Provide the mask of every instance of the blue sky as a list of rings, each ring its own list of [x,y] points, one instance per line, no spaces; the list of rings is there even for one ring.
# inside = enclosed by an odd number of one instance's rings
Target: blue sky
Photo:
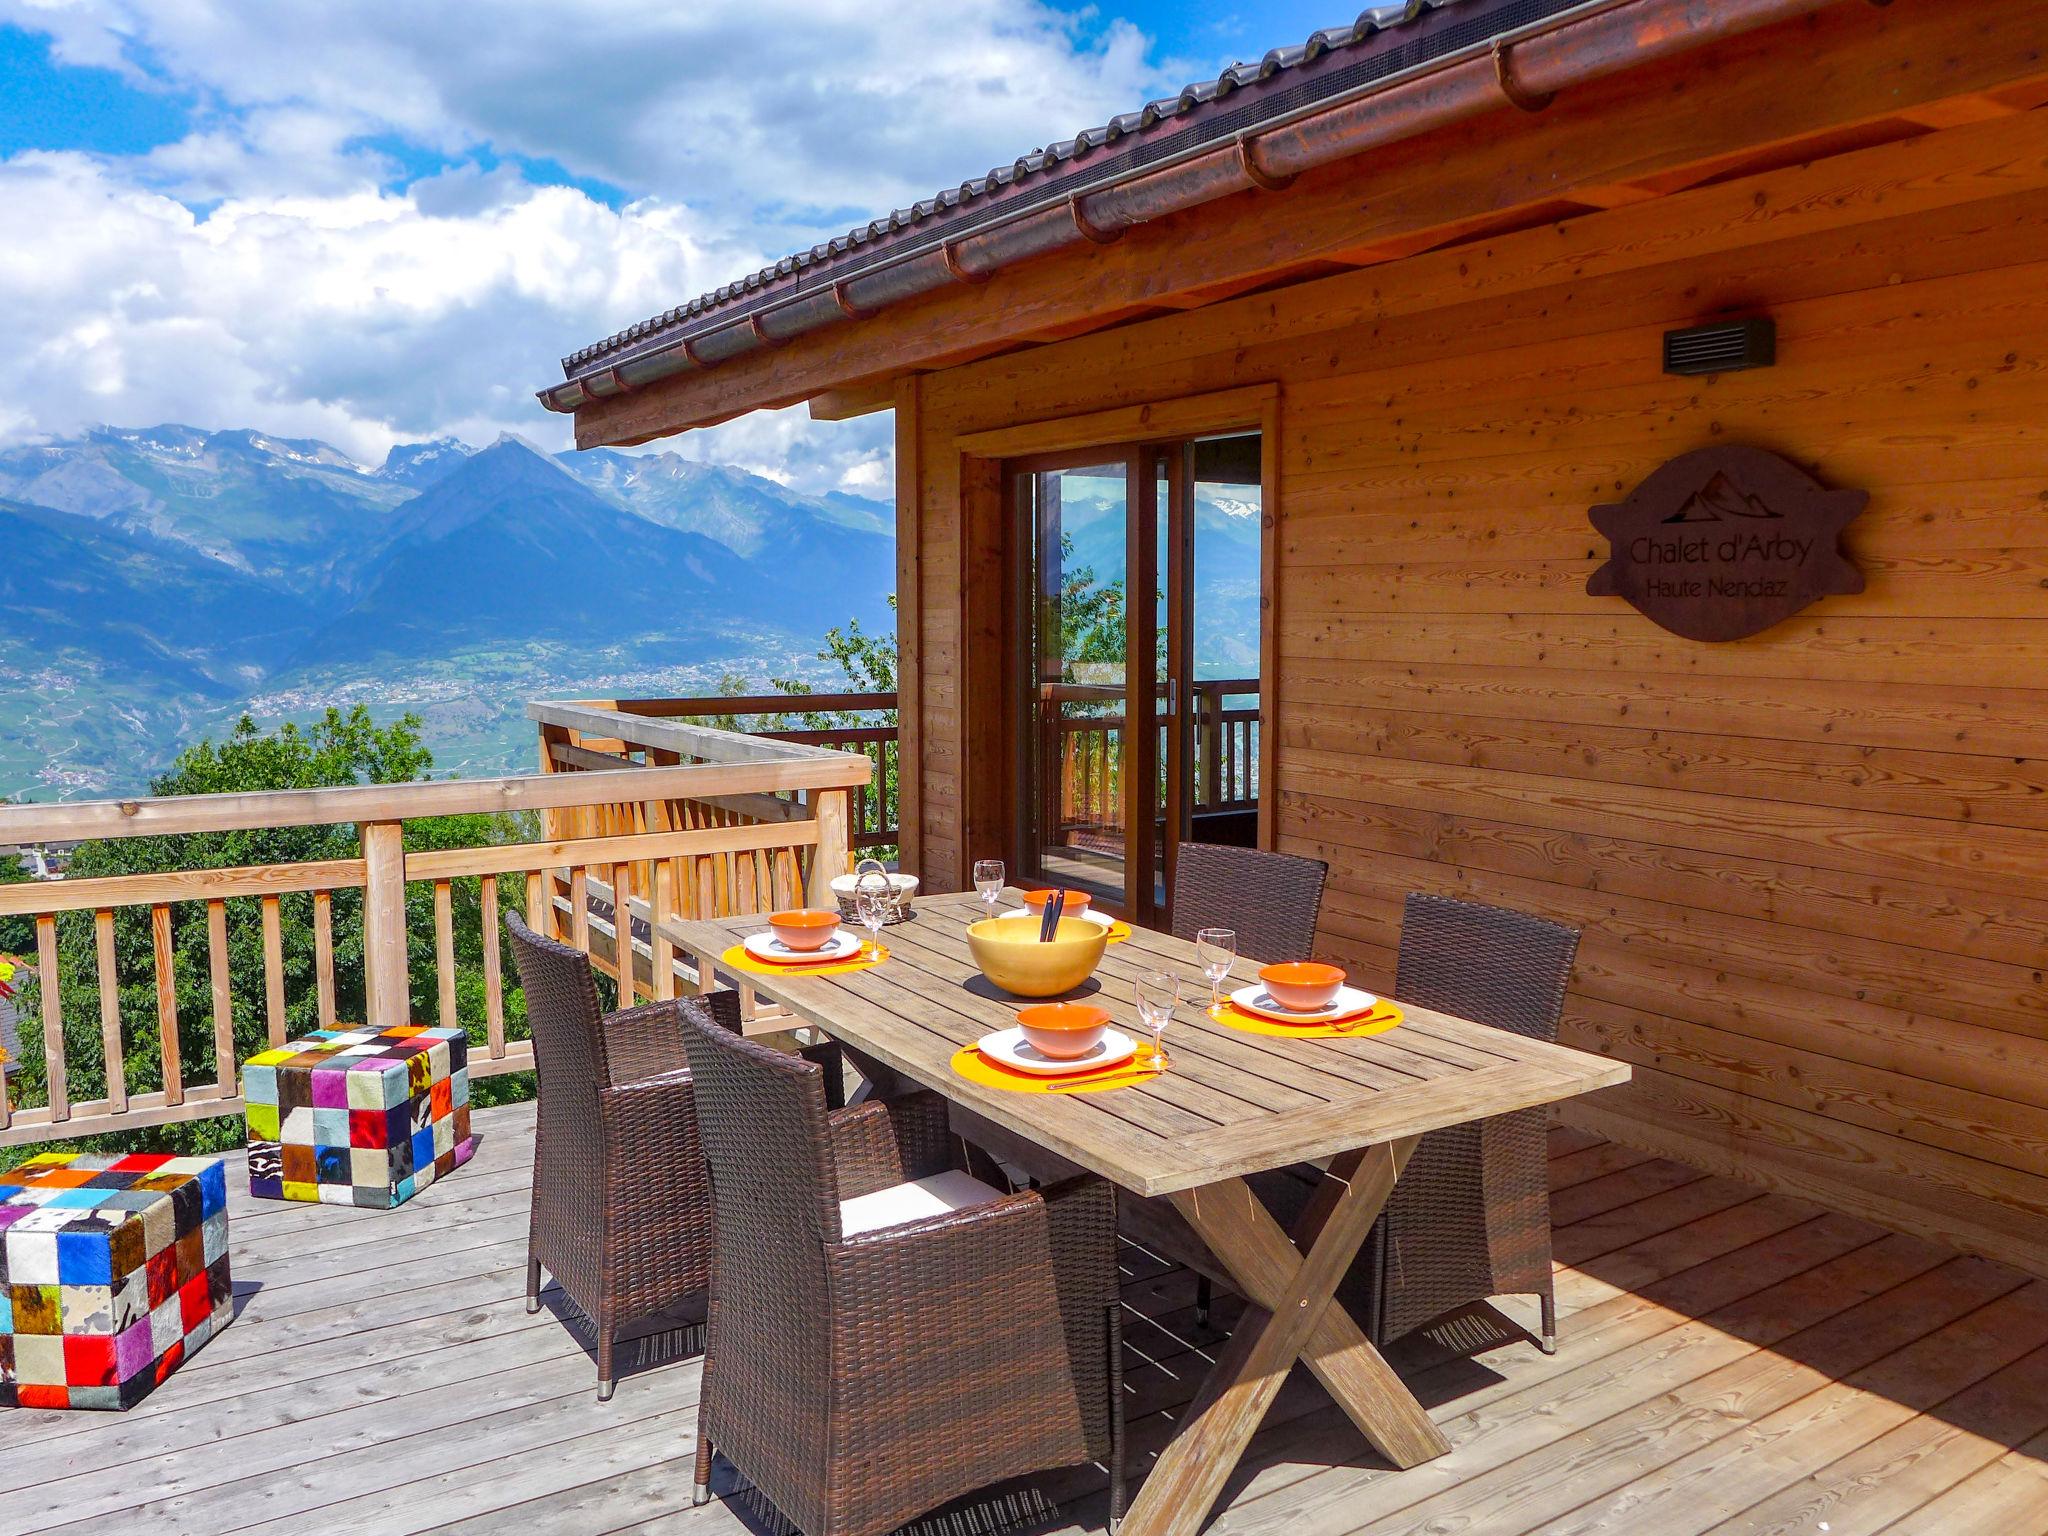
[[[506,429],[563,442],[567,426],[531,403],[561,353],[857,222],[1345,16],[1299,6],[1137,3],[1079,9],[1021,0],[618,0],[416,0],[402,7],[348,0],[0,0],[0,204],[17,213],[15,246],[0,252],[0,345],[25,362],[0,389],[0,442],[60,436],[100,420],[139,426],[169,419],[322,437],[366,459],[398,440],[448,433],[476,440]],[[740,422],[676,445],[819,489],[887,485],[886,423],[814,427],[798,412]]]

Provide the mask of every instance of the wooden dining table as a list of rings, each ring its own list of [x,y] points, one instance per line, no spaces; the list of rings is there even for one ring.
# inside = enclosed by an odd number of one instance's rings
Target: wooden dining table
[[[1240,1031],[1208,1017],[1206,985],[1191,943],[1143,928],[1108,946],[1092,980],[1074,993],[1110,1010],[1115,1026],[1141,1039],[1132,986],[1142,972],[1168,968],[1183,978],[1183,1001],[1165,1035],[1169,1070],[1132,1086],[1089,1092],[1023,1093],[982,1086],[956,1074],[951,1059],[960,1048],[1013,1024],[1021,1002],[987,983],[970,958],[965,929],[987,911],[971,893],[920,898],[910,920],[883,930],[887,959],[872,968],[834,974],[726,974],[789,1011],[775,1026],[811,1025],[837,1040],[876,1077],[906,1079],[1136,1195],[1168,1199],[1232,1278],[1249,1305],[1176,1433],[1144,1481],[1122,1525],[1123,1536],[1179,1536],[1199,1530],[1296,1360],[1304,1362],[1380,1454],[1402,1469],[1446,1453],[1449,1442],[1334,1295],[1420,1137],[1430,1131],[1558,1101],[1628,1080],[1627,1065],[1408,1004],[1393,1030],[1352,1037],[1283,1038]],[[726,949],[765,929],[763,917],[661,922],[662,935],[695,958],[702,989],[712,988]],[[1324,1164],[1325,1174],[1290,1231],[1253,1192],[1246,1176],[1303,1163]],[[1236,985],[1256,980],[1257,963],[1240,957],[1232,973]]]

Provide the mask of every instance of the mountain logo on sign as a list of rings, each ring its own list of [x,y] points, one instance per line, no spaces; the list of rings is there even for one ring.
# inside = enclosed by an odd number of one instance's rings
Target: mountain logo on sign
[[[1738,488],[1725,473],[1716,472],[1704,488],[1688,499],[1678,511],[1663,521],[1670,524],[1719,522],[1729,518],[1762,519],[1777,519],[1782,516]]]

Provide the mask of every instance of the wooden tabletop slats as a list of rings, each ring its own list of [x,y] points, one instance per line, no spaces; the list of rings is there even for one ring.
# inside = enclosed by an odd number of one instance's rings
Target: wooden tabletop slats
[[[1143,1039],[1131,994],[1135,977],[1149,968],[1170,968],[1184,979],[1184,1002],[1165,1036],[1171,1070],[1144,1084],[1088,1094],[1021,1094],[971,1084],[951,1071],[952,1054],[990,1032],[1012,1026],[1020,1002],[988,985],[972,962],[965,930],[984,910],[972,894],[922,898],[911,921],[884,931],[890,960],[872,969],[836,974],[744,975],[748,988],[873,1059],[1139,1194],[1158,1195],[1562,1099],[1627,1080],[1627,1066],[1414,1006],[1397,1029],[1367,1037],[1281,1038],[1234,1030],[1207,1018],[1206,988],[1192,944],[1143,928],[1108,949],[1093,981],[1078,993],[1109,1009],[1116,1027]],[[715,969],[722,952],[766,926],[760,916],[710,921],[664,920],[661,937]],[[1234,985],[1256,980],[1258,962],[1241,957],[1231,973]]]

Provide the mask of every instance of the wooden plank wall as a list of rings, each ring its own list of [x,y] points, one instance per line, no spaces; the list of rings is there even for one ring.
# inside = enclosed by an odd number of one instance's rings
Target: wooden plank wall
[[[2048,112],[1837,157],[926,377],[917,411],[922,871],[937,890],[959,886],[966,859],[1001,847],[1001,813],[973,765],[999,753],[1000,524],[985,467],[954,449],[954,436],[997,426],[1272,379],[1280,383],[1278,845],[1332,862],[1322,947],[1372,981],[1390,982],[1404,891],[1440,890],[1545,913],[1585,928],[1565,1037],[1636,1064],[1636,1081],[1572,1112],[1609,1135],[2048,1273],[2048,261]],[[1757,442],[1873,495],[1849,540],[1869,585],[1738,644],[1690,644],[1583,586],[1602,554],[1585,514],[1679,452],[1714,442]],[[1779,323],[1779,366],[1707,380],[1663,376],[1659,334],[1729,303],[1766,309]]]

